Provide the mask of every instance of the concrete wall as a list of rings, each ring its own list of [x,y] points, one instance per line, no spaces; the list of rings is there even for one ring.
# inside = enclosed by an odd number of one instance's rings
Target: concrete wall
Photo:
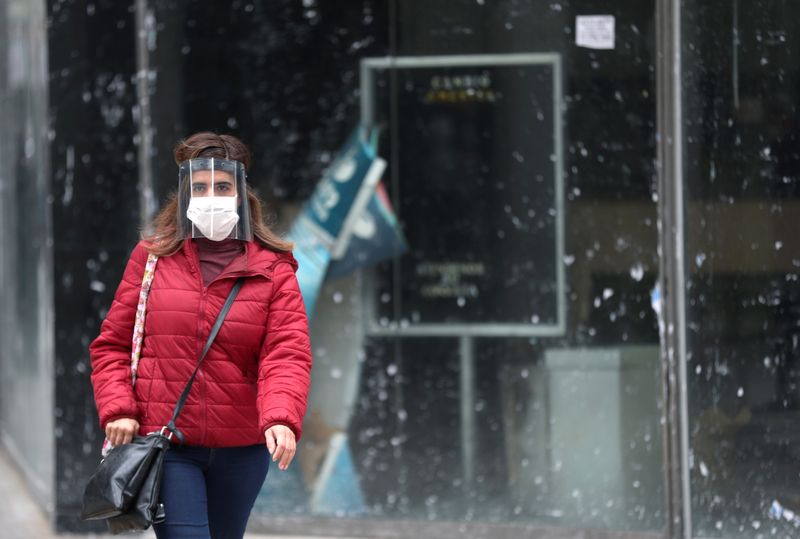
[[[48,103],[47,36],[44,1],[8,0],[0,4],[0,156],[0,439],[26,477],[33,493],[42,505],[49,506],[53,503],[54,460],[53,349],[52,238],[49,207],[49,169],[47,111]]]

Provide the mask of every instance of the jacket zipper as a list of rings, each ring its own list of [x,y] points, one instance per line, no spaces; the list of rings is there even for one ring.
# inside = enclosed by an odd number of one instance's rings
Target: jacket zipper
[[[191,247],[189,259],[192,271],[195,275],[201,290],[200,304],[198,310],[197,334],[196,345],[196,354],[195,356],[198,360],[207,339],[207,335],[205,335],[205,323],[208,300],[208,287],[204,284],[198,256],[194,246]],[[207,409],[206,398],[207,390],[202,365],[198,370],[196,380],[198,400],[199,400],[200,414],[202,421],[200,426],[200,445],[205,446],[207,435]]]
[[[224,272],[212,279],[208,286],[205,286],[200,268],[199,257],[193,245],[189,258],[192,269],[200,285],[201,291],[200,307],[198,311],[198,324],[197,355],[198,359],[208,337],[204,331],[206,313],[208,302],[208,289],[219,280],[261,275],[269,280],[272,278],[265,273],[248,271],[247,269]],[[204,372],[202,367],[198,369],[197,380],[199,384],[199,395],[202,420],[200,440],[203,447],[206,443],[208,419],[207,396],[207,390]]]
[[[207,410],[206,387],[205,378],[202,366],[198,367],[198,374],[197,378],[199,382],[199,386],[198,397],[200,402],[202,421],[201,428],[200,445],[204,446],[206,442],[208,417]],[[201,306],[199,319],[200,336],[198,343],[199,347],[197,353],[198,358],[207,337],[204,330],[207,306],[207,288],[203,286],[201,297]]]

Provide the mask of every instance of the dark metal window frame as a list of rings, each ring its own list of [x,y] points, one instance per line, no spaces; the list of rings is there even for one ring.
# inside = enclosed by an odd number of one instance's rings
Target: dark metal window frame
[[[663,377],[662,386],[662,399],[665,418],[663,431],[667,521],[665,534],[671,539],[692,537],[688,456],[688,407],[686,365],[686,337],[684,251],[684,224],[681,47],[681,0],[656,0],[657,56],[656,86],[657,92],[657,148],[660,284],[662,299],[662,313],[660,325],[660,341]]]

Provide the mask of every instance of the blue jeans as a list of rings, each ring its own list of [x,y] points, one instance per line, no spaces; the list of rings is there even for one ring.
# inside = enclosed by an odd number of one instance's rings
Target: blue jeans
[[[172,446],[166,453],[159,500],[165,505],[166,521],[153,526],[158,539],[242,539],[250,513],[267,474],[270,458],[265,443],[253,446],[226,448],[213,448]]]

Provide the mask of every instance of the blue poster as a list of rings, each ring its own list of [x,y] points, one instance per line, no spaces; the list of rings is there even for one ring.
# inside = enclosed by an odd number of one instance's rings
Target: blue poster
[[[346,249],[344,254],[332,260],[327,274],[328,278],[341,276],[360,268],[370,266],[387,259],[401,255],[407,250],[407,246],[384,186],[379,182],[367,205],[362,211],[355,222],[346,241]]]
[[[287,238],[295,243],[294,255],[299,264],[297,277],[310,321],[325,277],[339,276],[403,252],[406,247],[387,194],[380,181],[387,162],[378,157],[364,130],[357,128],[340,151],[291,226]],[[275,474],[259,497],[259,504],[271,511],[285,514],[309,511],[315,514],[334,515],[360,515],[367,511],[346,434],[338,433],[331,438],[326,446],[324,464],[310,485],[305,483],[296,463],[289,473]]]
[[[369,204],[386,165],[385,161],[376,155],[373,146],[367,142],[366,134],[360,127],[350,137],[322,178],[312,195],[289,230],[288,239],[296,243],[294,253],[299,263],[297,277],[310,319],[330,262],[333,255],[342,256],[346,249],[351,232],[365,207]]]

